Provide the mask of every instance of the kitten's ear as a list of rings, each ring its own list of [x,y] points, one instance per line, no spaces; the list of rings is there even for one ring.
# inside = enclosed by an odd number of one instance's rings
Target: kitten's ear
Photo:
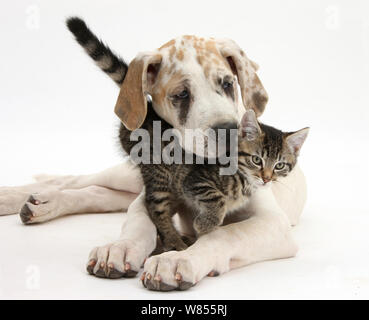
[[[247,109],[241,121],[241,125],[242,137],[244,137],[249,141],[255,140],[257,138],[261,135],[261,130],[256,117],[255,112],[251,109]]]
[[[308,134],[310,128],[307,127],[298,131],[290,133],[289,132],[285,138],[285,142],[288,147],[294,154],[298,155],[301,148]]]

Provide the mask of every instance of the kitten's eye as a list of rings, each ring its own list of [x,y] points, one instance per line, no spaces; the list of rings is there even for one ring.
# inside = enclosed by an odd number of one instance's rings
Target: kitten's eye
[[[252,161],[255,165],[260,166],[262,163],[262,159],[258,156],[253,155],[252,157]]]
[[[175,95],[174,97],[178,99],[185,99],[189,97],[189,93],[186,89],[184,90],[180,93]]]
[[[284,169],[285,165],[285,163],[281,162],[280,162],[276,164],[275,167],[276,170],[280,170]]]
[[[228,89],[233,87],[233,83],[228,81],[224,81],[222,85],[223,89]]]

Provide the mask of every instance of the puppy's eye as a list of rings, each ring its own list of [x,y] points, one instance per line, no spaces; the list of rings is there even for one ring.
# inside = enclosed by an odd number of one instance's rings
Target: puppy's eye
[[[184,90],[180,93],[175,95],[174,97],[178,99],[187,99],[189,96],[189,92],[186,90]]]
[[[252,161],[255,165],[260,166],[262,164],[262,160],[259,156],[253,155],[251,159],[252,159]]]
[[[276,164],[275,167],[276,170],[280,170],[284,169],[285,165],[285,163],[281,162],[280,162]]]
[[[233,87],[233,83],[228,81],[224,81],[222,85],[223,89],[228,89]]]

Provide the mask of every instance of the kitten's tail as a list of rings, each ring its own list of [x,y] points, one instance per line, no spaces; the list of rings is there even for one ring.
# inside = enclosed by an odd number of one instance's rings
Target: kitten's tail
[[[77,17],[69,17],[66,22],[68,29],[72,32],[75,37],[76,41],[81,45],[89,56],[94,60],[98,67],[108,75],[119,87],[122,84],[128,69],[128,66],[123,59],[114,54],[105,44],[94,35],[83,20]]]

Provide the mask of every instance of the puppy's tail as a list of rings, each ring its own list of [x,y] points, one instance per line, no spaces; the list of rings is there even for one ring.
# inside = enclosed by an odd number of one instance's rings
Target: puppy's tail
[[[76,41],[81,45],[89,56],[94,60],[98,67],[108,75],[119,87],[122,84],[128,69],[128,66],[123,59],[114,54],[105,44],[94,35],[83,20],[77,17],[69,17],[66,22],[68,29],[72,32],[75,37]]]

